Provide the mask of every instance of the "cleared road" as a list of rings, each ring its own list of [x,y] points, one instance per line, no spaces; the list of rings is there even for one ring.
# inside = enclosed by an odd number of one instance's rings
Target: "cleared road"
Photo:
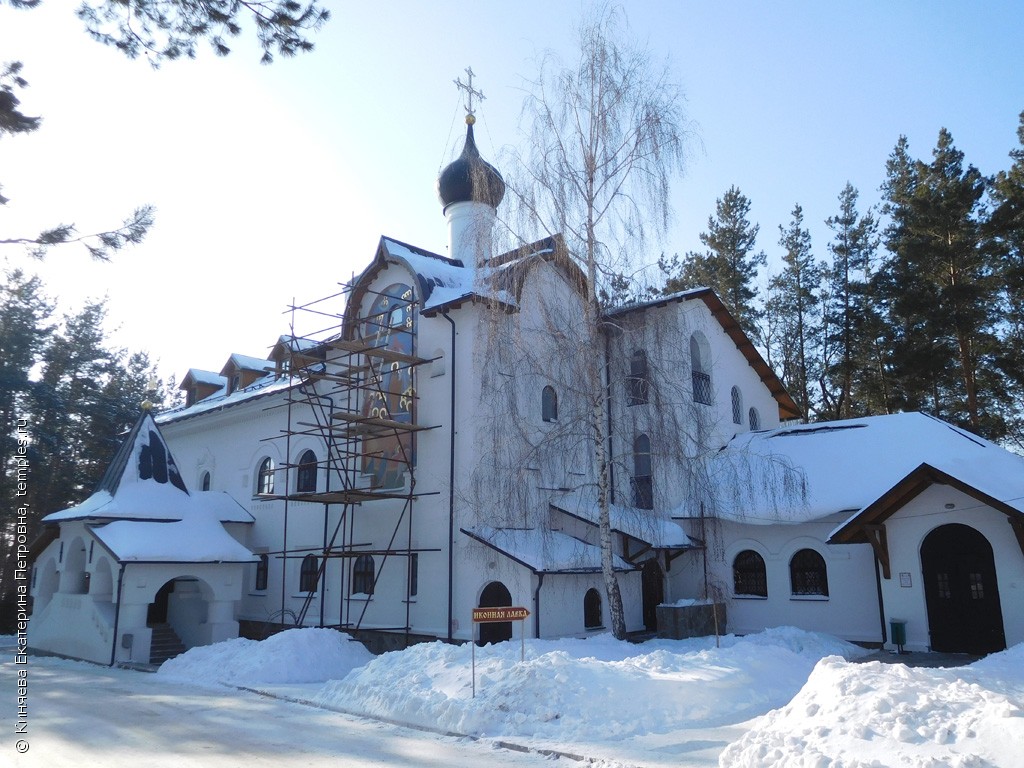
[[[0,648],[0,765],[21,768],[137,768],[141,767],[220,768],[247,766],[359,768],[373,766],[404,766],[419,768],[466,766],[527,766],[578,765],[574,762],[498,749],[485,742],[444,737],[242,692],[170,684],[153,675],[49,658],[30,657],[28,665],[28,732],[16,735],[18,670],[27,667],[14,665],[14,647]],[[15,745],[20,738],[28,742],[28,751],[19,755]]]

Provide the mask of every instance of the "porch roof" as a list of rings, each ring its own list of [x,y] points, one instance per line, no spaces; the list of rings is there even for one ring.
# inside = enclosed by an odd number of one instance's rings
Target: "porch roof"
[[[536,573],[570,574],[575,573],[599,573],[601,569],[601,552],[600,548],[559,532],[535,528],[524,529],[497,528],[486,526],[473,526],[461,529],[462,533],[500,553]],[[616,571],[635,570],[620,557],[614,555],[613,566]]]

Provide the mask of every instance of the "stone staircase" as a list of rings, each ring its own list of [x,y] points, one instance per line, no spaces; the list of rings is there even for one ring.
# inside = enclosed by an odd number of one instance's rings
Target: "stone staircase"
[[[168,623],[152,625],[152,634],[150,656],[150,664],[157,665],[184,652],[186,648],[172,627]]]

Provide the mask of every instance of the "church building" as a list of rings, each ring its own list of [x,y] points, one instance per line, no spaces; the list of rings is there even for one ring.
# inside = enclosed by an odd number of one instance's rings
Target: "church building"
[[[430,639],[455,641],[582,636],[610,631],[598,523],[599,454],[585,428],[599,402],[606,440],[614,564],[630,633],[659,631],[659,607],[711,601],[724,607],[721,630],[743,634],[789,624],[871,645],[983,653],[1024,641],[1024,458],[929,416],[910,413],[823,424],[797,424],[794,401],[717,295],[705,287],[615,308],[600,319],[597,342],[580,330],[588,281],[558,235],[495,253],[493,231],[506,183],[477,150],[470,114],[462,154],[440,173],[437,189],[450,238],[447,257],[383,236],[365,269],[337,294],[294,308],[292,323],[262,358],[232,353],[218,372],[191,369],[184,378],[185,406],[141,418],[90,500],[45,518],[48,539],[36,558],[30,643],[35,648],[105,663],[149,663],[160,659],[162,637],[187,648],[242,634],[256,638],[289,626],[335,626],[382,650]],[[474,607],[523,606],[531,612],[523,623],[472,624]]]

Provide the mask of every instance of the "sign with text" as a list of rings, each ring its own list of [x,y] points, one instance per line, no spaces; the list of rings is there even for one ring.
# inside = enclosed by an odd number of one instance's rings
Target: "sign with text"
[[[525,620],[530,615],[530,611],[524,607],[489,607],[487,608],[474,608],[472,612],[472,622],[479,623],[519,621]]]

